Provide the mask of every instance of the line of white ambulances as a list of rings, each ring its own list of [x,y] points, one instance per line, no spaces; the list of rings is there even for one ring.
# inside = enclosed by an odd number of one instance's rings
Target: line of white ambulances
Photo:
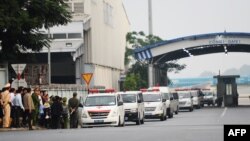
[[[108,126],[124,126],[125,122],[129,121],[131,122],[135,122],[137,125],[144,124],[144,119],[147,118],[159,119],[162,121],[166,120],[168,116],[168,118],[172,118],[174,113],[178,115],[179,105],[178,96],[174,98],[174,95],[170,93],[168,87],[151,87],[153,88],[143,89],[139,91],[132,91],[116,92],[112,89],[99,90],[97,89],[91,89],[85,100],[84,107],[82,111],[81,118],[81,127]]]
[[[175,89],[174,91],[170,91],[168,87],[156,86],[158,87],[151,87],[147,89],[142,89],[139,91],[131,91],[115,92],[114,89],[104,89],[100,90],[96,89],[91,89],[85,100],[81,115],[81,123],[80,121],[82,127],[107,126],[124,126],[127,121],[131,122],[135,122],[137,125],[144,124],[144,119],[158,119],[162,121],[173,117],[174,113],[177,114],[180,109],[186,109],[193,112],[194,107],[199,108],[203,106],[204,102],[202,98],[202,94],[201,90],[197,89]]]
[[[178,93],[179,99],[179,109],[186,109],[190,111],[191,112],[192,112],[194,108],[199,109],[202,107],[204,107],[205,102],[204,99],[204,92],[202,92],[202,89],[196,88],[185,88],[181,89],[175,89],[176,93]]]

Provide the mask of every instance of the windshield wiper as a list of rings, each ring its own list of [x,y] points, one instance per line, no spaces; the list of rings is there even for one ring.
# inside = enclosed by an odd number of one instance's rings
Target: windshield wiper
[[[100,104],[98,105],[94,105],[97,106],[105,106],[109,104]]]

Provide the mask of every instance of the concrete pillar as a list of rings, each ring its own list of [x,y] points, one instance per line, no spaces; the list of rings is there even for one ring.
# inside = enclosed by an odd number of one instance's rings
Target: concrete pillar
[[[154,85],[154,81],[153,83],[154,79],[154,69],[153,64],[150,63],[148,67],[148,86],[151,87]]]

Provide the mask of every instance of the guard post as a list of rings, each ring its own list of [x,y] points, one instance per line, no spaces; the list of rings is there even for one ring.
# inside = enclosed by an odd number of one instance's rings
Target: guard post
[[[217,105],[220,106],[225,105],[223,106],[229,107],[234,106],[238,106],[238,95],[236,79],[240,77],[239,75],[216,75],[218,76],[214,76],[215,79],[216,77],[218,81],[217,86]]]

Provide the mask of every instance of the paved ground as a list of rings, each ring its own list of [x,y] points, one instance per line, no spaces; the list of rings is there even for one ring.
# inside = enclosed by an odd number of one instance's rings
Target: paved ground
[[[57,140],[64,141],[68,141],[72,140],[77,141],[83,140],[88,141],[109,141],[113,140],[126,141],[164,141],[162,140],[174,141],[223,141],[223,124],[250,124],[250,107],[226,108],[214,108],[208,107],[192,112],[181,112],[177,115],[174,115],[174,118],[162,122],[158,120],[147,120],[144,125],[139,126],[135,126],[134,123],[130,123],[126,124],[126,127],[108,127],[76,129],[56,130],[52,130],[16,131],[0,132],[0,141],[14,141],[18,140],[23,141],[52,141]]]

